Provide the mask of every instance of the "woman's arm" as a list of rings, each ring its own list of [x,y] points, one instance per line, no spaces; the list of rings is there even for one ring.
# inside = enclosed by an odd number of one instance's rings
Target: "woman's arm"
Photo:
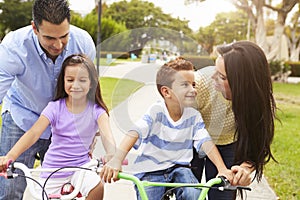
[[[0,157],[0,171],[5,170],[6,170],[6,165],[9,160],[15,161],[21,154],[29,148],[39,139],[42,134],[46,129],[50,123],[48,119],[45,116],[41,115],[31,128],[23,135],[13,147],[6,155],[7,156]]]

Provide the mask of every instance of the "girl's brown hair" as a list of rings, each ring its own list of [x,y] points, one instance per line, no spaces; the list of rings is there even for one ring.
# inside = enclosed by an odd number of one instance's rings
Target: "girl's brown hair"
[[[82,54],[74,54],[69,56],[68,56],[64,61],[59,75],[56,87],[56,91],[55,95],[54,100],[56,100],[67,97],[68,95],[65,90],[64,87],[64,82],[65,70],[67,66],[76,66],[80,65],[85,68],[88,72],[89,74],[89,78],[91,82],[91,87],[87,95],[88,100],[94,102],[98,105],[105,109],[106,113],[109,114],[108,108],[107,107],[103,100],[101,93],[101,89],[100,87],[98,74],[94,64],[86,55]]]

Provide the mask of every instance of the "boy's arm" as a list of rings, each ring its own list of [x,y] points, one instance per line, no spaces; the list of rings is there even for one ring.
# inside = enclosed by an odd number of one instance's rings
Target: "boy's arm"
[[[138,138],[138,133],[135,131],[130,131],[130,132],[126,134],[116,151],[116,152],[112,159],[105,165],[104,166],[101,171],[100,176],[105,182],[111,182],[111,178],[114,181],[118,180],[118,174],[121,169],[121,166],[123,161],[128,153],[134,145],[136,142]]]
[[[101,139],[103,145],[106,153],[105,158],[105,162],[107,162],[112,158],[115,153],[116,149],[116,145],[115,140],[112,133],[109,121],[109,117],[106,112],[98,118],[98,123]]]
[[[204,152],[205,152],[209,159],[213,162],[216,167],[218,171],[218,175],[222,175],[224,176],[231,182],[233,178],[233,172],[232,174],[231,170],[227,169],[226,165],[225,165],[223,160],[215,144],[210,140],[203,143],[201,147]]]

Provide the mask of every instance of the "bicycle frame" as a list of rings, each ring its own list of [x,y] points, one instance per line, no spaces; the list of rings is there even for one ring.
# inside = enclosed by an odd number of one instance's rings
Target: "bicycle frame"
[[[148,197],[146,192],[145,189],[146,186],[168,187],[191,187],[200,188],[202,189],[199,197],[198,200],[205,200],[205,199],[210,188],[211,187],[214,185],[219,184],[223,182],[222,178],[218,177],[210,180],[206,183],[204,184],[198,183],[194,184],[190,183],[167,183],[157,182],[141,181],[136,177],[133,175],[128,174],[120,172],[118,176],[118,178],[128,180],[133,182],[137,187],[142,200],[148,200]],[[222,190],[222,187],[219,188]]]
[[[66,172],[67,171],[72,171],[72,172],[81,170],[81,173],[76,183],[76,187],[71,193],[66,195],[56,194],[48,194],[48,198],[50,199],[69,200],[74,199],[77,195],[82,185],[83,180],[84,176],[84,172],[83,168],[89,169],[96,172],[99,166],[99,161],[93,159],[88,163],[87,163],[79,168],[77,167],[69,167],[64,169],[58,168],[41,168],[31,169],[22,163],[16,162],[12,163],[12,167],[16,169],[19,169],[23,171],[25,176],[35,180],[32,176],[33,171],[34,172],[53,172],[57,170]],[[42,194],[37,193],[35,189],[35,182],[31,180],[29,181],[26,177],[26,181],[30,194],[36,199],[41,199]],[[11,173],[9,176],[9,172],[8,174],[2,173],[1,176],[5,176],[7,178],[13,178],[18,176],[18,174]]]
[[[169,183],[155,182],[143,181],[139,180],[136,176],[126,173],[120,171],[118,178],[131,181],[137,186],[140,195],[142,200],[149,200],[145,189],[146,186],[169,187],[173,188],[178,187],[190,187],[201,188],[201,192],[198,200],[205,200],[205,199],[210,188],[217,184],[224,185],[219,187],[214,187],[214,189],[222,190],[235,190],[239,189],[252,190],[247,187],[235,186],[231,186],[229,182],[223,177],[219,177],[211,179],[206,184],[198,183]],[[54,199],[67,200],[74,199],[77,195],[82,185],[83,180],[84,176],[83,174],[85,169],[91,170],[97,172],[97,173],[101,171],[103,164],[104,163],[98,160],[93,159],[89,162],[79,168],[77,167],[70,167],[62,169],[60,168],[51,168],[47,169],[43,168],[37,169],[30,169],[22,163],[16,162],[12,163],[12,172],[7,171],[7,173],[0,173],[0,176],[4,176],[7,178],[13,178],[19,175],[13,173],[13,169],[19,169],[23,171],[26,177],[32,179],[32,172],[53,172],[57,170],[62,171],[76,171],[81,170],[81,173],[74,189],[70,194],[64,195],[58,194],[48,195],[49,199]],[[40,199],[42,194],[37,193],[34,188],[34,181],[28,181],[26,178],[27,185],[32,196],[37,199]],[[128,163],[125,160],[124,163]]]

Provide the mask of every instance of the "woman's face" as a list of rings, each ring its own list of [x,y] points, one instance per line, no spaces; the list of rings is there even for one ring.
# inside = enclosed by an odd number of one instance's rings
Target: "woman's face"
[[[216,65],[215,70],[216,70],[212,77],[212,78],[215,82],[215,89],[218,91],[220,91],[225,99],[230,100],[232,99],[231,90],[228,81],[225,69],[225,66],[223,57],[219,56],[218,56],[216,60]]]

